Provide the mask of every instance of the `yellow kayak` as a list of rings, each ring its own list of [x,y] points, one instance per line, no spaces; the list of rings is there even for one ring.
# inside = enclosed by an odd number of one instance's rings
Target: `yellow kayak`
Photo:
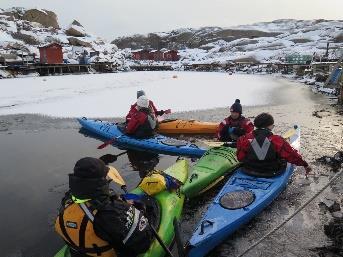
[[[187,120],[171,119],[169,120],[164,120],[159,123],[158,132],[164,134],[215,134],[217,129],[218,129],[219,123],[209,122],[205,122],[194,120]]]

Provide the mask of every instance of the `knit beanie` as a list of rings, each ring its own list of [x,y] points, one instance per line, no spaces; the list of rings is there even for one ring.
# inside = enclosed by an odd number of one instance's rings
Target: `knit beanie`
[[[240,100],[238,99],[236,99],[234,104],[230,107],[230,112],[236,112],[242,114],[242,107],[240,103]]]

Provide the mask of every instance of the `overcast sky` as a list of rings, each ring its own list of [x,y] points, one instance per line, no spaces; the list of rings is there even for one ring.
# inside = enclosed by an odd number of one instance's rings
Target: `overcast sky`
[[[255,22],[270,21],[277,19],[291,18],[298,19],[343,19],[343,0],[175,0],[171,1],[163,0],[0,0],[0,8],[6,8],[14,6],[19,6],[31,8],[43,8],[54,11],[58,15],[60,26],[67,26],[73,19],[77,19],[86,29],[90,33],[104,37],[111,40],[119,36],[144,33],[168,31],[176,28],[210,26],[219,26],[226,27],[234,25],[250,24]]]

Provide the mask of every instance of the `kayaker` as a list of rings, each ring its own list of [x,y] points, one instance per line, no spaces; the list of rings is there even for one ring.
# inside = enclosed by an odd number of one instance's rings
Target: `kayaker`
[[[155,116],[155,117],[160,116],[161,116],[166,113],[166,114],[170,113],[170,109],[163,111],[165,110],[162,110],[158,111],[156,107],[153,102],[154,101],[149,100],[149,108],[151,111]],[[131,106],[130,110],[126,117],[126,122],[130,122],[129,121],[132,117],[138,110],[137,102],[132,105]],[[141,96],[146,96],[145,92],[143,90],[139,90],[138,92],[137,90],[137,99]]]
[[[256,128],[254,131],[239,138],[237,142],[237,158],[243,165],[243,169],[247,174],[256,176],[269,177],[281,174],[286,168],[287,162],[304,167],[307,175],[311,172],[311,168],[305,160],[301,156],[285,139],[278,135],[273,135],[272,130],[274,127],[274,118],[268,113],[262,113],[255,117],[254,124]]]
[[[152,111],[149,107],[149,100],[143,95],[137,99],[137,110],[131,117],[126,125],[125,129],[125,133],[129,135],[131,135],[138,138],[146,138],[151,136],[154,135],[155,128],[156,128],[158,123],[156,118]]]
[[[230,116],[224,119],[220,124],[217,131],[217,136],[218,140],[225,142],[225,141],[236,142],[239,137],[248,133],[249,133],[254,130],[254,127],[252,123],[249,119],[242,116],[242,106],[239,99],[236,99],[234,104],[230,107]]]
[[[109,182],[106,178],[109,169],[102,160],[90,157],[85,157],[76,162],[73,174],[69,174],[69,190],[62,201],[62,205],[58,216],[55,223],[55,230],[69,246],[72,257],[95,256],[115,257],[116,256],[135,256],[148,250],[153,239],[153,235],[149,226],[147,218],[132,204],[123,200],[118,196],[110,193]]]

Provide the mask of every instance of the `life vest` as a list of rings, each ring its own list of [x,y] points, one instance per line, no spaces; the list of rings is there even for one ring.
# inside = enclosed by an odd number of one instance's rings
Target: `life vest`
[[[95,233],[93,225],[94,217],[97,212],[97,210],[91,207],[87,202],[79,203],[79,204],[69,201],[64,207],[58,216],[55,223],[55,230],[73,250],[86,256],[116,257],[117,255],[115,251],[111,245],[106,241],[97,236]]]
[[[143,111],[141,112],[145,114],[143,114],[139,115],[139,120],[141,124],[138,126],[134,134],[135,137],[140,138],[145,138],[150,137],[154,135],[154,131],[157,126],[157,122],[155,117],[151,113]]]
[[[254,138],[249,138],[249,144],[247,153],[243,161],[243,169],[248,173],[255,176],[265,176],[269,177],[277,175],[285,168],[286,162],[280,158],[275,150],[272,142],[271,137],[273,135],[271,131],[267,129],[258,129],[253,132]]]

